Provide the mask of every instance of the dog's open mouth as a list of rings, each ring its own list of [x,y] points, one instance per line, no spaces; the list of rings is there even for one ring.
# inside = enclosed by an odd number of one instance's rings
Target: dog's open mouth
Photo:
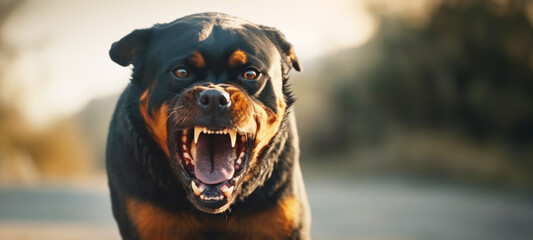
[[[245,168],[248,161],[247,140],[246,134],[238,132],[232,128],[216,129],[197,127],[179,131],[176,136],[176,145],[175,158],[182,166],[189,178],[191,178],[190,186],[197,199],[204,203],[226,203],[231,196]]]

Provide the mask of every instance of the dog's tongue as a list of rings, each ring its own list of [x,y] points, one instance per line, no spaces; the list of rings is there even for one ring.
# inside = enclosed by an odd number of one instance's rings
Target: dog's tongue
[[[234,173],[234,167],[231,161],[234,154],[233,148],[231,146],[230,140],[228,134],[216,135],[212,135],[200,134],[196,148],[196,161],[194,171],[196,177],[205,184],[216,184],[231,179]]]

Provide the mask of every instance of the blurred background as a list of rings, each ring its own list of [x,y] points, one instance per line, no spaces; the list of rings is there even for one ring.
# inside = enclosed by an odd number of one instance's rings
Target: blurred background
[[[112,239],[119,239],[118,231],[111,214],[104,163],[105,142],[109,121],[119,94],[128,83],[130,70],[113,63],[107,53],[111,44],[135,29],[173,20],[184,15],[208,11],[224,12],[280,29],[294,45],[304,69],[302,73],[292,72],[291,80],[297,99],[295,108],[301,140],[302,154],[301,161],[313,215],[312,239],[533,239],[533,2],[528,0],[373,0],[284,1],[254,2],[241,0],[221,1],[100,1],[34,0],[20,1],[0,0],[0,239]]]

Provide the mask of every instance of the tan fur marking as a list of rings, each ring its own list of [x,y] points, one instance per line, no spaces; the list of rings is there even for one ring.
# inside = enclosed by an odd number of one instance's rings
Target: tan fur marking
[[[197,68],[201,68],[205,67],[206,63],[205,64],[205,60],[203,57],[200,53],[195,51],[195,52],[191,53],[193,54],[189,57],[189,62],[194,66]]]
[[[167,125],[168,105],[164,104],[158,109],[153,110],[151,116],[148,113],[148,96],[149,90],[146,90],[140,98],[140,104],[139,106],[141,114],[149,130],[153,134],[154,139],[165,153],[167,157],[170,157],[169,151],[167,143]]]
[[[227,225],[222,226],[230,232],[237,233],[235,237],[245,237],[242,239],[267,240],[287,239],[291,235],[296,223],[299,219],[301,210],[301,206],[295,197],[288,197],[280,202],[275,208],[251,215],[239,216],[236,215],[229,219]]]
[[[208,229],[217,229],[225,233],[220,236],[221,239],[279,240],[286,239],[291,235],[296,223],[300,221],[299,217],[301,213],[301,205],[295,197],[289,197],[279,202],[276,207],[258,213],[248,214],[236,214],[232,216],[226,221],[204,219],[200,220],[192,215],[184,213],[171,213],[152,204],[131,198],[126,199],[127,210],[130,217],[141,240],[169,240],[192,239],[205,239],[201,234]]]
[[[255,122],[257,123],[256,142],[255,146],[254,155],[252,156],[250,164],[253,169],[257,163],[257,159],[263,150],[270,142],[280,128],[281,122],[285,113],[287,105],[283,99],[278,99],[278,109],[277,114],[262,104],[254,104],[255,114]],[[252,176],[252,171],[249,171],[244,177],[244,181],[249,180]]]
[[[231,55],[228,62],[229,66],[233,67],[241,65],[244,65],[247,61],[247,57],[246,53],[241,50],[237,50]]]
[[[185,214],[170,213],[158,207],[146,202],[142,202],[132,198],[127,198],[126,203],[127,209],[129,216],[133,223],[141,240],[169,240],[202,239],[198,236],[194,236],[195,232],[202,226],[197,219],[191,215]]]

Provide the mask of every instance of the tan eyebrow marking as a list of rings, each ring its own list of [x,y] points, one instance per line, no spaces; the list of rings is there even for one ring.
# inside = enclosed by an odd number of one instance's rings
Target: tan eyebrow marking
[[[247,57],[246,53],[241,50],[237,50],[231,55],[228,61],[229,66],[234,67],[240,65],[244,65],[247,61]]]
[[[188,59],[191,64],[197,68],[201,68],[205,67],[205,60],[201,54],[198,52],[196,51],[192,53],[192,54]]]

